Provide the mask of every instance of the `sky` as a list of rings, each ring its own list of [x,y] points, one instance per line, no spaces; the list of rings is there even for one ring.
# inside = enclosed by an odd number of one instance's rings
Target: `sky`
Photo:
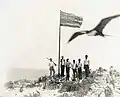
[[[90,66],[92,69],[97,68],[100,66],[107,68],[112,65],[118,70],[120,70],[120,44],[119,46],[120,40],[120,17],[113,20],[107,25],[103,31],[103,33],[112,35],[115,37],[106,37],[106,38],[90,36],[83,35],[78,37],[74,40],[68,44],[67,42],[73,33],[77,31],[84,30],[89,30],[95,27],[99,22],[103,18],[113,15],[120,14],[120,5],[119,7],[120,1],[118,0],[0,0],[0,47],[0,62],[1,66],[0,71],[0,75],[4,77],[4,81],[6,72],[10,68],[31,68],[44,69],[48,69],[48,61],[45,57],[52,57],[57,64],[58,56],[58,40],[59,24],[60,10],[71,13],[83,17],[83,22],[81,28],[61,27],[61,55],[65,55],[65,58],[70,58],[70,62],[71,60],[80,58],[84,61],[84,54],[88,54],[91,63]]]

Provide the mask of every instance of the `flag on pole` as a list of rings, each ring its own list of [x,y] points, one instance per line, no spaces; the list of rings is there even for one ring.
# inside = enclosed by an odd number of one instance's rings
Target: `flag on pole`
[[[83,20],[83,18],[75,15],[71,13],[67,13],[62,11],[60,11],[60,26],[64,26],[73,27],[80,28]]]
[[[69,27],[80,28],[82,24],[83,20],[83,18],[79,16],[77,16],[71,13],[67,13],[62,11],[60,11],[60,19],[59,32],[59,42],[58,40],[59,44],[58,47],[59,45],[58,50],[58,75],[60,78],[60,58],[61,52],[60,54],[61,47],[60,43],[61,45],[61,26],[65,26]]]

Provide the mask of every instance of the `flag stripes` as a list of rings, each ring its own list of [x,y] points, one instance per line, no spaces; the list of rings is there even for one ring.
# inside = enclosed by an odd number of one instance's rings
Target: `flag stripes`
[[[73,27],[80,28],[82,24],[83,18],[75,15],[71,13],[67,13],[62,11],[60,11],[60,26],[64,26]]]

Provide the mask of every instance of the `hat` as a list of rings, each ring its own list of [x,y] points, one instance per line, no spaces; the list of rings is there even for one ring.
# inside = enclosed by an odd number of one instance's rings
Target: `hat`
[[[50,61],[52,61],[52,58],[50,58]]]

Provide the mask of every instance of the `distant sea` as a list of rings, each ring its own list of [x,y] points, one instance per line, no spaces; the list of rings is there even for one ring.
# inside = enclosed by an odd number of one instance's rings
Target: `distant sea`
[[[7,73],[7,81],[13,81],[23,79],[31,80],[35,80],[42,76],[50,74],[49,73],[49,71],[48,70],[40,69],[33,69],[19,68],[14,68],[10,69]]]

